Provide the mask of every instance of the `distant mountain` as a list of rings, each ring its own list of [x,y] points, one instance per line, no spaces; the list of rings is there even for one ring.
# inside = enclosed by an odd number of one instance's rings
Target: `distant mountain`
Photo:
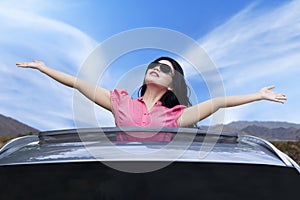
[[[240,135],[251,135],[259,137],[266,139],[270,141],[281,140],[287,140],[291,141],[296,140],[300,140],[300,124],[290,123],[286,122],[266,121],[238,121],[227,124],[215,126],[217,127],[221,127],[223,131],[231,132],[235,132]],[[0,136],[14,136],[23,135],[31,133],[34,134],[38,132],[38,130],[16,120],[9,117],[4,116],[0,114]],[[207,126],[201,126],[202,129],[207,129]]]
[[[284,128],[288,129],[289,128],[293,128],[300,129],[300,124],[290,123],[286,122],[274,121],[235,121],[237,122],[232,122],[226,125],[228,128],[233,129],[240,129],[238,130],[245,128],[249,126],[253,126],[264,127],[271,129],[278,128]]]
[[[227,124],[215,126],[216,127],[222,127],[223,131],[231,132],[235,132],[239,135],[251,135],[274,141],[275,140],[289,140],[291,141],[296,140],[300,140],[300,124],[290,123],[286,122],[266,121],[238,121]],[[208,126],[204,126],[205,129]]]
[[[38,130],[20,122],[14,119],[0,114],[0,136],[15,136],[29,134],[31,133],[34,134],[38,132]]]

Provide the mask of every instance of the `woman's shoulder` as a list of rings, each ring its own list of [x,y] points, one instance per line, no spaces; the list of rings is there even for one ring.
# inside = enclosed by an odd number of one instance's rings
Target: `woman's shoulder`
[[[118,88],[114,89],[112,92],[111,90],[111,94],[120,95],[124,96],[127,95],[128,95],[128,93],[126,89],[122,88]]]
[[[125,100],[130,101],[128,100],[132,100],[132,98],[128,93],[126,89],[122,88],[118,88],[114,89],[114,90],[110,92],[110,97],[113,103],[114,102],[120,102],[120,101],[124,102]]]
[[[168,111],[166,112],[173,113],[181,112],[188,107],[184,106],[186,105],[175,105],[175,106],[170,108],[166,107],[164,108]]]
[[[176,110],[182,110],[188,107],[184,105],[182,105],[178,104],[180,105],[176,105],[173,107],[169,109]]]

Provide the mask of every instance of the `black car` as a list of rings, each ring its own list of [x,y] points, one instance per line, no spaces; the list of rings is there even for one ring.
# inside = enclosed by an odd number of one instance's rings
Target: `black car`
[[[300,184],[300,168],[296,162],[273,146],[270,142],[253,136],[238,136],[237,134],[218,131],[189,128],[163,128],[115,127],[113,128],[95,128],[64,130],[41,132],[37,135],[20,137],[12,140],[5,144],[0,150],[0,199],[140,199],[266,199],[280,199],[297,198]],[[174,134],[172,142],[145,141],[118,141],[118,134],[125,134],[155,133],[159,132],[170,133]]]

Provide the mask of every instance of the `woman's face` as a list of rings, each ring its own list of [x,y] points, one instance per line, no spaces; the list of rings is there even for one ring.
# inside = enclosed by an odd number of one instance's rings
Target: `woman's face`
[[[145,76],[145,82],[147,85],[150,84],[154,84],[158,85],[171,89],[172,87],[172,82],[175,71],[170,61],[166,60],[161,60],[156,64],[151,64],[151,67],[149,68],[148,69]],[[159,64],[163,64],[168,66],[162,66]],[[167,69],[169,65],[170,69],[170,70]]]

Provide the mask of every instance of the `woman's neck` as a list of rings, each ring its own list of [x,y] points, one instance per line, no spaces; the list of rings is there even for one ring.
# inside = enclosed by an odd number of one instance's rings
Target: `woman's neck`
[[[156,85],[148,84],[145,92],[143,96],[143,100],[145,103],[149,111],[153,106],[154,106],[156,102],[160,100],[163,95],[164,95],[167,90],[165,87],[160,87]]]

